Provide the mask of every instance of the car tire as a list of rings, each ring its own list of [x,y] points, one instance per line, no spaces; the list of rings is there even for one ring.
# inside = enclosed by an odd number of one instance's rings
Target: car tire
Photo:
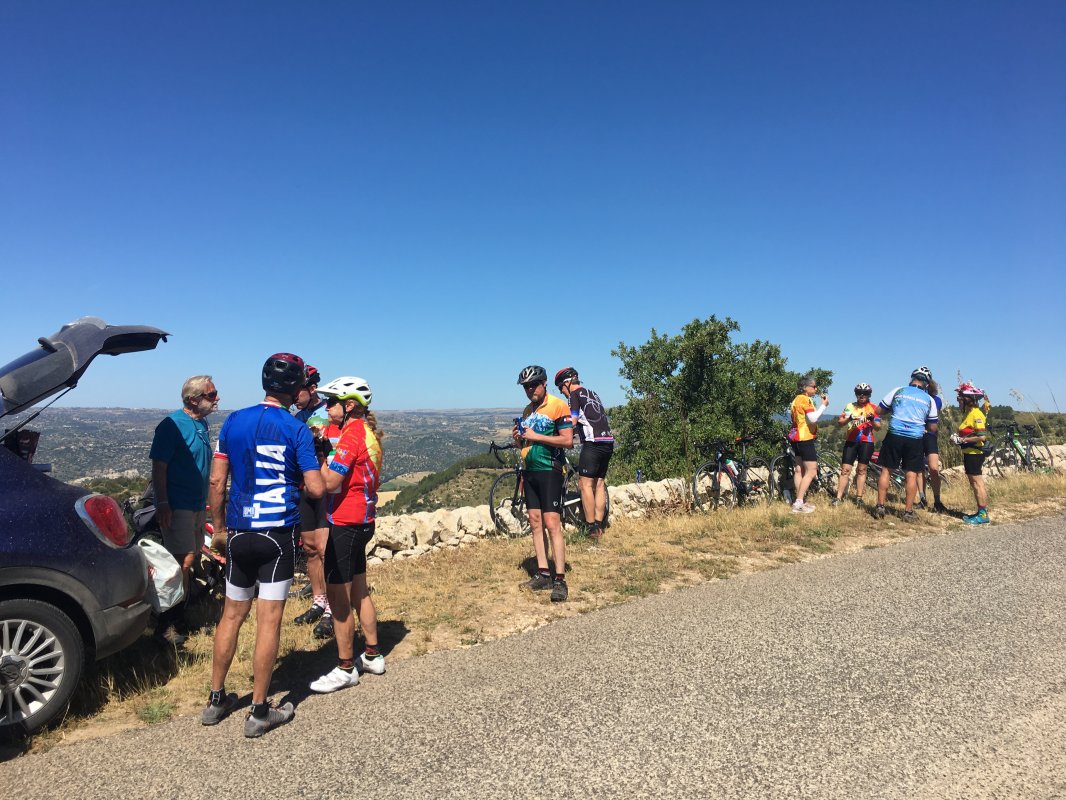
[[[19,731],[30,734],[50,724],[64,713],[79,682],[85,658],[83,641],[75,625],[63,611],[48,603],[32,599],[0,600],[0,731]]]

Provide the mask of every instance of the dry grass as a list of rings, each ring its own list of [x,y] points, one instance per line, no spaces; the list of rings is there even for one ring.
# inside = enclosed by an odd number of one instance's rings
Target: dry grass
[[[381,642],[392,662],[434,651],[474,645],[633,598],[714,579],[773,568],[784,564],[884,545],[910,537],[957,532],[967,527],[957,517],[921,513],[919,523],[905,524],[893,515],[879,522],[851,503],[831,509],[821,496],[817,513],[793,516],[784,505],[705,514],[663,513],[637,520],[616,520],[599,545],[572,537],[568,550],[570,602],[552,605],[545,593],[534,594],[518,587],[533,566],[528,540],[494,540],[373,569],[370,576],[379,613]],[[125,652],[91,669],[71,713],[62,726],[35,739],[32,750],[161,721],[177,714],[199,713],[209,688],[214,609],[197,607],[204,628],[188,640],[183,651],[162,650],[146,636]],[[1014,521],[1066,509],[1066,475],[1024,475],[989,484],[993,522]],[[333,643],[314,640],[310,628],[285,623],[274,688],[278,696],[289,690],[304,691],[308,681],[330,668],[336,655]],[[250,693],[254,614],[244,627],[227,686],[232,691]],[[955,480],[944,498],[949,507],[972,510],[973,500],[965,480]],[[285,614],[288,621],[305,609],[310,601],[290,602]]]

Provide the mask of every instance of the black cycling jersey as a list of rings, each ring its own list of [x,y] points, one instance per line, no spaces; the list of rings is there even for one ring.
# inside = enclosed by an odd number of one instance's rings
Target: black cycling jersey
[[[569,397],[569,406],[573,415],[576,419],[576,426],[579,438],[582,444],[589,442],[613,442],[614,440],[606,412],[598,395],[593,391],[582,386],[571,390]]]

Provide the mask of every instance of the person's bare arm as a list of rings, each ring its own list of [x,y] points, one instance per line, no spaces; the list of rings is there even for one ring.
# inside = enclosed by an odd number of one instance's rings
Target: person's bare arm
[[[304,487],[310,497],[316,499],[322,497],[325,492],[326,484],[322,471],[329,468],[323,466],[321,470],[304,473]]]
[[[227,459],[215,457],[212,461],[208,492],[208,501],[211,511],[214,532],[212,538],[212,548],[224,554],[226,541],[228,534],[226,526],[225,491],[229,473],[229,464]]]

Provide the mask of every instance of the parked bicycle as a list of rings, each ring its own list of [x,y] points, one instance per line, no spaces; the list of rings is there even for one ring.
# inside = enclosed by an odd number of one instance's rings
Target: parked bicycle
[[[770,501],[770,468],[765,460],[759,457],[748,458],[746,452],[747,445],[753,441],[753,437],[739,437],[734,441],[740,444],[741,453],[738,459],[725,440],[719,440],[709,443],[715,452],[714,457],[699,467],[694,474],[692,488],[693,499],[696,507],[708,511],[748,504],[752,505]]]
[[[1005,431],[1003,439],[998,445],[991,443],[991,454],[989,461],[999,478],[1020,471],[1037,472],[1051,472],[1054,468],[1054,462],[1050,448],[1036,437],[1036,427],[1031,425],[1020,426],[1015,423],[1010,423],[995,429]]]
[[[906,473],[900,467],[890,472],[889,494],[893,494],[899,498],[903,498],[905,494]],[[867,486],[876,492],[881,472],[884,468],[878,463],[879,451],[875,451],[868,467],[866,482]],[[927,459],[923,464],[925,486],[931,486],[930,470]],[[944,475],[942,469],[940,477],[941,490],[946,492],[950,487],[950,480]],[[923,495],[918,498],[919,505],[924,506],[928,503]]]
[[[503,465],[510,468],[494,480],[489,493],[489,512],[497,531],[503,536],[516,537],[530,534],[531,530],[526,509],[523,488],[524,469],[521,460],[519,447],[513,444],[499,445],[491,441],[489,451]],[[561,518],[563,526],[573,526],[580,529],[585,523],[576,470],[568,454],[563,452],[564,478],[561,499]],[[604,520],[609,520],[610,499],[608,494]],[[501,454],[509,451],[507,461]]]
[[[796,457],[790,439],[782,438],[782,452],[771,461],[769,470],[770,494],[772,499],[782,500],[790,504],[795,500],[795,481]],[[817,472],[810,485],[809,492],[823,492],[830,497],[835,497],[839,475],[839,463],[834,462],[835,456],[825,456],[819,453],[817,461]]]

